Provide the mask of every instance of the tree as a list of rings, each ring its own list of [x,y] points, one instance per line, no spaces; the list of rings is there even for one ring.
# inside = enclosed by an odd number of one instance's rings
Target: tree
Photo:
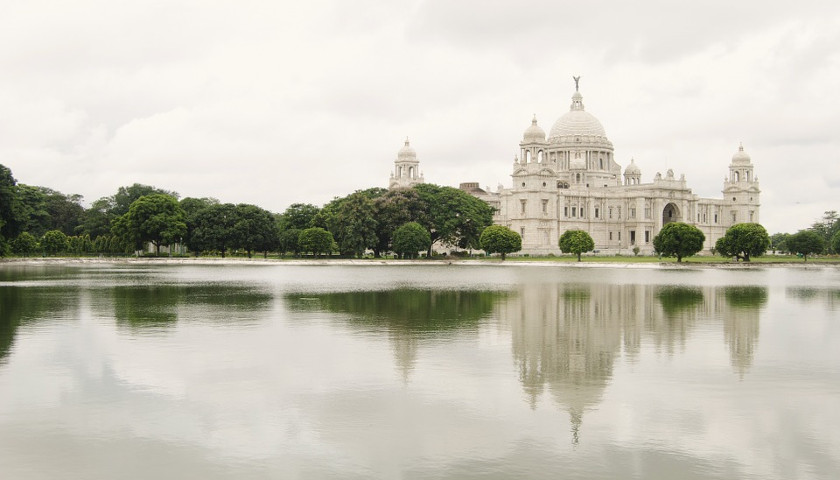
[[[425,206],[416,190],[402,188],[388,191],[381,196],[374,199],[375,217],[377,221],[376,235],[377,243],[373,249],[375,257],[379,257],[382,253],[392,250],[392,238],[398,227],[410,222],[418,222],[425,213]]]
[[[752,256],[760,256],[764,254],[770,246],[770,238],[765,229],[762,225],[755,223],[742,223],[731,226],[727,231],[724,236],[718,239],[715,245],[716,252],[725,257],[733,257],[749,262]]]
[[[808,255],[818,254],[823,252],[826,245],[823,236],[819,233],[812,230],[802,230],[788,237],[787,244],[789,250],[793,253],[801,254],[806,262]]]
[[[830,247],[832,238],[840,229],[840,218],[837,211],[832,210],[830,211],[825,211],[823,217],[812,225],[810,229],[811,230],[819,234],[823,239],[826,245]],[[840,253],[836,251],[833,253]]]
[[[288,229],[281,231],[279,237],[279,248],[282,253],[291,252],[296,255],[300,254],[299,239],[301,230],[295,229]]]
[[[506,259],[506,254],[521,250],[521,236],[506,226],[496,225],[492,225],[485,228],[480,236],[480,246],[487,254],[500,253],[502,261]]]
[[[786,243],[790,236],[790,234],[786,233],[777,233],[770,236],[770,248],[774,254],[778,251],[784,253],[788,252],[789,250]]]
[[[56,254],[64,252],[68,250],[69,244],[67,236],[59,230],[50,230],[44,234],[40,242],[42,248],[46,254]]]
[[[116,234],[129,241],[142,242],[151,242],[155,247],[156,255],[159,255],[161,246],[181,241],[187,232],[184,212],[179,205],[176,198],[167,194],[152,194],[138,198],[132,203],[127,213],[119,218],[114,227]]]
[[[218,251],[224,259],[228,249],[232,248],[235,242],[234,228],[237,220],[237,210],[235,205],[228,203],[212,205],[195,212],[191,219],[192,229],[188,238],[188,247],[195,252]]]
[[[705,237],[703,233],[697,227],[681,222],[672,222],[663,226],[658,235],[655,236],[653,240],[654,249],[660,254],[666,256],[676,256],[678,264],[685,256],[691,256],[702,250]]]
[[[38,248],[38,241],[33,235],[28,232],[23,232],[11,243],[12,252],[18,255],[29,256],[36,252]]]
[[[558,243],[560,248],[563,253],[571,253],[577,255],[578,261],[580,262],[582,253],[594,250],[594,242],[590,235],[585,231],[581,230],[566,230],[561,236]]]
[[[328,254],[332,251],[332,247],[335,242],[332,234],[328,231],[320,227],[311,227],[300,232],[299,243],[301,251],[306,252],[310,252],[317,257],[324,252]]]
[[[279,224],[282,230],[294,229],[301,230],[314,226],[313,221],[320,210],[317,206],[310,204],[296,203],[289,206],[280,216]]]
[[[419,251],[426,251],[431,243],[431,238],[427,230],[419,224],[415,222],[409,222],[397,228],[393,235],[393,251],[398,254],[401,258],[408,258],[413,259],[417,257]]]
[[[480,248],[479,238],[482,231],[492,224],[493,209],[485,202],[460,189],[429,184],[418,184],[413,187],[418,193],[424,205],[425,214],[417,221],[429,231],[433,244],[438,243],[448,244],[462,248]],[[431,244],[428,253],[431,257]]]
[[[177,200],[180,196],[177,192],[165,190],[152,186],[136,183],[130,186],[124,186],[119,188],[116,194],[108,198],[110,204],[109,213],[116,217],[123,215],[129,211],[130,207],[135,201],[144,196],[148,196],[156,194],[168,195]]]
[[[831,240],[831,247],[835,253],[840,253],[840,231],[837,231],[833,236]]]
[[[233,228],[234,243],[236,247],[246,250],[249,259],[253,251],[262,251],[266,257],[267,252],[277,247],[279,234],[274,216],[268,211],[254,205],[240,204],[236,206],[236,218]]]
[[[361,258],[367,249],[375,247],[377,243],[376,230],[376,222],[373,200],[364,192],[355,192],[344,199],[338,210],[338,233],[335,238],[343,255],[354,255]]]
[[[23,209],[18,196],[16,186],[16,181],[12,174],[11,170],[0,164],[0,257],[6,253],[8,240],[15,238],[22,232],[25,226],[26,220]]]

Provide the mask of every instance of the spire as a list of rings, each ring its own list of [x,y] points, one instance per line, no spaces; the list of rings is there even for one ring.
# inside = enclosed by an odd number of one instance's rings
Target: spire
[[[409,137],[407,136],[405,140],[405,147],[408,147],[409,145]]]
[[[532,125],[537,125],[536,113],[535,115],[534,113],[532,120]]]
[[[584,106],[582,102],[582,96],[579,91],[579,84],[580,76],[573,76],[575,83],[575,91],[572,97],[572,103],[570,107],[572,111],[577,110],[584,111]]]

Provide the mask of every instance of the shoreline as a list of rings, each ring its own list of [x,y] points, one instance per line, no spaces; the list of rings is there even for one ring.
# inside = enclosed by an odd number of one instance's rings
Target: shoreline
[[[654,269],[663,268],[670,269],[693,268],[728,269],[748,269],[769,267],[808,268],[840,268],[840,262],[826,261],[803,262],[795,261],[763,262],[685,262],[679,263],[672,261],[603,261],[591,260],[580,262],[569,260],[534,259],[526,260],[507,259],[503,261],[499,259],[455,259],[411,260],[389,259],[306,259],[220,258],[184,257],[130,257],[124,258],[102,257],[15,257],[0,259],[0,266],[9,265],[141,265],[246,265],[259,266],[282,265],[305,266],[360,266],[421,266],[428,265],[451,266],[463,265],[560,267],[581,268],[635,268]]]

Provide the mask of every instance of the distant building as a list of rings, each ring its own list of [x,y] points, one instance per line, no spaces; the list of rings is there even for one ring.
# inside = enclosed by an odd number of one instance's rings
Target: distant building
[[[483,189],[475,182],[461,183],[459,188],[485,201],[496,209],[494,223],[507,226],[522,236],[522,254],[559,254],[558,239],[567,230],[578,229],[588,231],[601,254],[631,254],[636,246],[642,254],[653,254],[653,239],[666,223],[684,222],[698,227],[705,235],[705,253],[709,253],[717,240],[735,223],[759,222],[759,183],[749,156],[741,145],[731,159],[728,176],[723,180],[723,198],[702,198],[692,193],[683,174],[678,179],[670,169],[663,175],[657,171],[651,183],[642,183],[642,171],[632,158],[624,171],[614,158],[614,149],[598,119],[586,111],[576,83],[570,110],[555,122],[547,136],[534,117],[524,134],[512,166],[512,188],[499,186],[495,192]],[[399,152],[389,184],[390,188],[409,187],[423,182],[416,154],[407,141]]]

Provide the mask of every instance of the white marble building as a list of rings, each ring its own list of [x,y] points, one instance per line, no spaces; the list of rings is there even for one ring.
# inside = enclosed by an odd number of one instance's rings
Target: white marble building
[[[652,254],[652,239],[666,223],[679,221],[695,225],[704,232],[706,239],[703,253],[709,253],[717,240],[735,223],[759,222],[759,184],[749,157],[740,146],[730,162],[728,176],[723,180],[723,198],[702,198],[692,193],[683,174],[677,179],[671,169],[664,174],[656,173],[651,183],[642,183],[642,171],[632,158],[624,172],[614,157],[614,149],[598,119],[584,109],[576,78],[576,88],[569,111],[556,120],[547,137],[534,118],[524,133],[519,153],[512,165],[512,187],[490,192],[477,189],[475,184],[462,184],[462,188],[485,200],[497,209],[494,219],[495,223],[508,226],[522,236],[522,253],[539,254],[559,253],[558,240],[565,230],[580,229],[589,231],[600,254],[631,254],[637,245],[641,254]]]
[[[586,111],[578,87],[578,76],[570,110],[555,122],[547,136],[534,118],[524,134],[512,166],[512,187],[501,186],[494,192],[483,190],[475,182],[461,183],[462,189],[484,200],[496,209],[494,223],[510,227],[522,236],[522,254],[561,254],[557,243],[563,232],[573,229],[585,229],[592,237],[599,254],[632,254],[635,246],[641,254],[652,254],[654,237],[666,223],[680,221],[697,226],[706,236],[703,253],[709,254],[716,241],[735,223],[759,222],[759,183],[749,156],[741,146],[732,157],[728,174],[723,183],[723,198],[702,198],[692,193],[684,176],[676,177],[670,168],[664,175],[657,172],[650,183],[643,183],[641,170],[633,158],[624,170],[615,160],[613,146],[597,118]],[[389,184],[390,188],[408,187],[423,182],[416,154],[407,141],[399,152]]]

